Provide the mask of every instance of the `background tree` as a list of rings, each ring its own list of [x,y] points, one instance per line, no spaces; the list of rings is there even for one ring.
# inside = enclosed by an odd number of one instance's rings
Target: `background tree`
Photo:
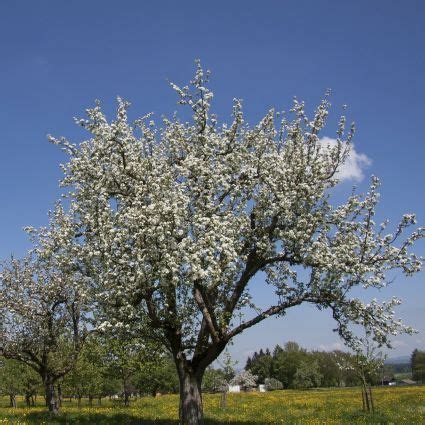
[[[123,331],[106,334],[105,343],[106,341],[106,356],[105,360],[108,375],[117,378],[121,381],[121,392],[126,406],[129,405],[131,395],[137,391],[137,378],[143,370],[143,367],[147,367],[147,370],[156,370],[148,368],[157,360],[159,366],[167,361],[161,358],[163,351],[162,347],[157,344],[147,343],[138,338],[134,338],[123,329]]]
[[[57,412],[58,408],[54,384],[72,369],[77,359],[82,346],[85,334],[84,297],[80,290],[83,277],[76,265],[80,247],[75,242],[75,226],[64,213],[59,204],[51,215],[50,228],[43,228],[38,231],[32,228],[28,229],[34,243],[34,248],[26,258],[20,261],[14,259],[4,264],[0,274],[0,354],[7,358],[19,361],[29,366],[40,375],[45,391],[47,404],[51,412]]]
[[[425,351],[420,351],[416,349],[412,352],[411,359],[412,379],[414,380],[423,383],[425,382]]]
[[[316,361],[319,369],[319,372],[321,376],[320,385],[325,387],[340,386],[341,384],[341,376],[340,369],[335,358],[335,352],[318,351],[314,351],[309,354],[310,361]]]
[[[34,370],[25,364],[16,360],[1,358],[0,356],[0,394],[9,396],[10,404],[11,407],[16,407],[16,395],[24,395],[26,406],[30,407],[35,405],[35,398],[41,387],[41,383],[40,378]]]
[[[228,389],[229,382],[226,378],[226,375],[223,369],[215,369],[210,367],[206,370],[202,384],[203,391],[211,392],[216,393],[216,392],[227,393]],[[224,407],[225,401],[222,402],[222,407]]]
[[[311,364],[315,372],[312,381],[315,386],[331,387],[332,386],[347,386],[360,385],[361,381],[352,369],[342,368],[339,365],[349,362],[353,354],[336,350],[330,352],[322,351],[307,351],[294,342],[290,341],[282,348],[279,344],[273,349],[272,360],[270,371],[270,378],[266,378],[264,382],[268,379],[278,380],[283,379],[285,388],[295,387],[295,376],[297,371],[302,363],[303,367],[307,374]],[[260,354],[270,353],[269,349],[263,350],[262,348],[259,353],[255,352],[252,357],[248,358],[245,369],[250,371],[261,370],[261,364],[257,367],[257,360],[262,358]],[[316,379],[317,376],[322,379]]]
[[[4,395],[9,396],[10,406],[16,408],[17,406],[16,400],[16,396],[23,392],[23,384],[21,378],[22,368],[19,363],[13,360],[9,360],[4,358],[0,360],[0,394]]]
[[[22,392],[24,396],[26,405],[28,407],[35,407],[35,400],[38,394],[43,392],[42,381],[41,383],[40,377],[33,369],[25,364],[18,362],[20,366],[18,370],[20,369],[20,378],[22,385]]]
[[[395,370],[394,365],[390,364],[384,364],[382,368],[382,375],[380,379],[382,384],[386,383],[384,381],[388,382],[396,380],[395,379]]]
[[[176,117],[163,119],[159,127],[149,115],[130,123],[127,116],[128,103],[120,99],[116,119],[109,123],[98,104],[88,111],[88,119],[77,120],[90,134],[89,139],[78,146],[63,139],[50,138],[52,142],[61,145],[71,158],[63,168],[65,175],[62,184],[68,187],[90,260],[97,272],[93,283],[104,322],[114,327],[128,323],[143,336],[161,340],[173,355],[180,381],[181,422],[193,424],[203,424],[201,385],[204,372],[235,336],[271,316],[283,315],[288,308],[307,302],[332,310],[340,336],[353,346],[358,342],[350,327],[352,322],[367,327],[381,344],[388,343],[388,336],[398,331],[412,331],[393,319],[393,307],[399,303],[395,299],[386,304],[375,302],[365,304],[352,294],[352,289],[358,286],[379,288],[388,284],[385,271],[400,269],[409,276],[420,269],[421,261],[407,250],[424,233],[420,230],[398,243],[404,230],[416,221],[413,215],[405,215],[394,234],[385,234],[386,223],[376,228],[374,218],[378,197],[378,181],[375,177],[366,196],[354,195],[337,207],[329,199],[338,180],[338,171],[348,156],[354,129],[345,134],[345,116],[339,120],[336,145],[326,144],[319,136],[328,115],[329,103],[326,98],[309,119],[302,103],[295,100],[290,122],[272,110],[252,129],[244,120],[240,100],[234,102],[233,123],[220,125],[210,109],[213,94],[208,87],[209,74],[199,64],[190,88],[172,85],[179,97],[179,104],[188,106],[192,112],[192,122],[182,122]],[[249,294],[251,278],[263,270],[276,293],[275,302],[263,309],[257,309]],[[251,309],[252,314],[239,321],[240,313]]]
[[[254,375],[258,376],[258,383],[264,383],[266,378],[270,378],[271,374],[273,358],[268,348],[265,352],[261,349],[259,353],[255,352],[252,357],[248,359],[245,368],[246,370],[250,370]]]
[[[285,344],[283,348],[276,346],[273,353],[272,370],[272,376],[282,382],[285,388],[290,388],[293,384],[295,374],[302,361],[307,359],[307,351],[301,348],[297,343],[290,341]]]
[[[278,380],[274,378],[266,378],[265,381],[265,387],[267,391],[271,391],[284,389],[283,388],[283,384]]]
[[[111,392],[111,384],[115,379],[107,374],[107,368],[105,347],[97,336],[91,335],[86,341],[77,361],[72,369],[65,378],[64,383],[64,388],[67,394],[76,397],[78,401],[78,405],[81,406],[81,401],[83,397],[88,397],[90,406],[93,400],[96,396],[100,405],[101,398]],[[117,385],[114,392],[115,393],[119,392]]]
[[[332,351],[333,358],[337,367],[338,367],[339,371],[336,375],[337,375],[337,385],[345,387],[346,386],[350,386],[361,385],[361,381],[359,379],[357,375],[352,368],[341,367],[341,365],[349,364],[353,355],[353,354],[339,350]]]
[[[136,389],[142,394],[148,394],[155,396],[159,393],[174,393],[178,392],[179,386],[179,381],[174,362],[170,353],[163,353],[159,351],[152,359],[144,359],[140,365],[140,370],[137,372],[134,380]]]
[[[235,386],[238,385],[240,386],[242,390],[247,391],[251,390],[257,387],[257,383],[258,377],[254,375],[248,370],[243,370],[234,377],[230,382],[230,384]]]
[[[317,360],[310,361],[306,361],[302,360],[299,365],[294,375],[294,379],[292,385],[295,388],[311,388],[320,386],[323,376],[320,372],[319,364],[318,364]]]

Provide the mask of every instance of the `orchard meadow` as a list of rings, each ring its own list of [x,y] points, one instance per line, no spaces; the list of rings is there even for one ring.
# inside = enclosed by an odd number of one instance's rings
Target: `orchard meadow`
[[[286,390],[263,393],[253,392],[249,393],[229,394],[226,409],[220,408],[220,394],[205,394],[204,399],[206,424],[320,424],[421,424],[425,422],[425,386],[413,386],[411,387],[381,387],[373,389],[376,411],[372,414],[366,414],[362,412],[360,388],[308,390]],[[4,397],[0,400],[0,424],[7,424],[130,424],[178,424],[178,395],[165,395],[158,397],[145,397],[132,401],[129,407],[124,407],[120,402],[112,401],[103,402],[101,406],[90,407],[85,403],[78,409],[76,401],[64,400],[60,414],[52,419],[41,404],[33,408],[24,408],[24,400],[19,400],[17,409],[8,408],[8,399]]]

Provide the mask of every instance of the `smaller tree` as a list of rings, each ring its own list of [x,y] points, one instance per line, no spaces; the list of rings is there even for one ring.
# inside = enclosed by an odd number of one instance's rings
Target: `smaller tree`
[[[265,381],[265,387],[267,391],[271,391],[284,389],[283,388],[283,384],[278,380],[274,378],[266,378]]]
[[[213,392],[214,393],[218,392],[225,393],[228,391],[228,382],[226,379],[226,375],[223,369],[216,369],[209,367],[206,371],[203,379],[202,386],[203,391]]]
[[[176,393],[179,389],[179,381],[175,366],[170,353],[164,352],[163,354],[159,349],[157,355],[150,359],[146,358],[140,364],[140,369],[136,374],[134,380],[137,390],[141,393],[148,393],[155,397],[159,393]]]
[[[81,406],[81,398],[88,395],[90,405],[92,405],[93,400],[96,396],[100,405],[102,395],[107,393],[106,385],[110,379],[106,375],[106,368],[105,361],[106,355],[104,347],[100,342],[98,338],[91,336],[85,343],[84,347],[75,365],[69,374],[65,377],[64,386],[66,391],[76,397],[78,401],[78,405]]]
[[[25,398],[25,402],[27,407],[35,407],[35,398],[42,387],[42,383],[38,374],[30,367],[24,364],[20,363],[19,366],[20,366],[21,378],[23,394]]]
[[[21,379],[21,375],[22,369],[18,362],[11,360],[5,359],[0,360],[0,394],[9,396],[9,402],[10,407],[17,408],[16,400],[16,396],[23,391],[23,387]]]
[[[359,347],[355,355],[348,357],[342,367],[353,371],[361,382],[362,394],[362,400],[363,410],[366,412],[374,412],[374,405],[371,386],[373,382],[378,380],[379,373],[383,368],[385,357],[381,351],[378,351],[378,347],[371,338],[370,334],[366,331],[366,338],[363,339],[363,347]]]
[[[221,385],[222,389],[221,406],[222,408],[226,408],[227,404],[227,394],[229,389],[229,385],[231,381],[235,376],[235,371],[234,367],[236,366],[237,362],[232,360],[230,353],[227,348],[226,348],[222,356],[222,360],[218,362],[221,363],[225,381]]]
[[[247,391],[251,390],[257,387],[257,381],[258,377],[254,375],[249,371],[247,370],[243,370],[243,371],[236,375],[231,381],[231,385],[238,385],[240,386],[242,390]]]
[[[151,342],[146,342],[129,334],[124,330],[105,333],[106,353],[106,360],[107,373],[111,376],[118,378],[121,382],[124,403],[127,407],[130,401],[130,397],[133,392],[136,392],[137,376],[142,370],[144,365],[152,365],[164,353],[162,345]]]
[[[308,361],[302,360],[295,373],[294,378],[293,386],[296,388],[311,388],[320,386],[323,377],[320,371],[319,365],[316,360],[312,361]]]
[[[8,263],[3,264],[0,274],[0,354],[7,358],[19,361],[31,367],[40,377],[44,387],[49,411],[56,413],[59,407],[56,398],[55,383],[72,369],[81,350],[86,333],[84,303],[84,292],[80,290],[85,279],[81,270],[83,266],[79,261],[80,247],[75,241],[76,228],[59,204],[51,215],[50,227],[37,230],[28,227],[34,247],[22,261],[13,259]]]
[[[416,349],[415,349],[412,354],[411,359],[412,379],[419,382],[424,383],[425,381],[425,351],[420,351]]]

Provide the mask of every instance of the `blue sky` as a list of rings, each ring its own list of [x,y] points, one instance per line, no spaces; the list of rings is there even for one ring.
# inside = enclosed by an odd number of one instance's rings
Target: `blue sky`
[[[73,116],[81,117],[95,99],[101,99],[106,110],[112,113],[117,94],[132,102],[134,117],[153,111],[158,115],[176,110],[175,97],[167,85],[167,78],[179,84],[185,83],[192,77],[195,58],[201,58],[204,65],[213,71],[212,86],[215,92],[215,110],[222,119],[228,119],[233,96],[244,99],[247,120],[255,122],[272,106],[287,110],[294,95],[306,101],[310,109],[318,103],[327,88],[332,88],[332,105],[336,117],[342,104],[349,104],[348,117],[357,122],[356,151],[367,156],[371,162],[363,171],[366,178],[355,185],[365,190],[368,176],[376,173],[382,180],[382,201],[379,214],[394,221],[404,212],[416,211],[420,224],[424,225],[424,159],[425,35],[423,24],[425,5],[424,1],[268,1],[149,1],[19,1],[3,0],[0,4],[0,121],[1,125],[0,184],[1,203],[0,238],[0,258],[23,254],[28,245],[22,226],[45,224],[47,211],[58,197],[59,162],[66,160],[59,150],[46,141],[46,134],[63,135],[74,141],[82,140],[84,134],[73,123]],[[289,311],[284,319],[272,319],[235,340],[231,352],[241,361],[253,350],[294,339],[308,348],[333,348],[341,341],[331,330],[333,325],[328,313],[320,313],[310,306]],[[398,295],[406,302],[397,312],[422,333],[412,337],[397,338],[393,355],[409,354],[414,347],[425,349],[424,273],[408,280],[397,274],[395,284],[378,297]],[[341,193],[349,191],[354,181],[345,181],[339,189]],[[325,136],[334,137],[335,127],[329,126]],[[257,293],[261,301],[269,299],[258,287]],[[424,256],[425,246],[422,242],[416,250]]]

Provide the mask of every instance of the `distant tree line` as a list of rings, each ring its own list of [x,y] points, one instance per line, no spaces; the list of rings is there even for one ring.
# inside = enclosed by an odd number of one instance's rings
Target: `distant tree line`
[[[245,368],[258,377],[258,383],[266,384],[271,379],[280,382],[284,388],[299,388],[352,386],[361,384],[361,380],[356,372],[356,355],[338,350],[330,351],[309,351],[301,347],[295,342],[287,342],[284,346],[276,345],[272,351],[268,348],[255,353],[247,359]],[[371,385],[380,383],[384,372],[382,368],[366,378]]]
[[[71,400],[81,406],[83,398],[90,405],[100,405],[103,398],[113,398],[125,405],[129,404],[131,399],[146,395],[154,396],[166,393],[179,393],[179,381],[171,354],[159,346],[143,343],[137,339],[115,334],[96,335],[91,333],[87,338],[79,356],[73,367],[67,374],[57,381],[55,390],[58,405]],[[359,373],[358,362],[356,355],[338,350],[331,351],[307,350],[295,342],[289,341],[282,346],[276,345],[273,350],[263,349],[248,357],[244,370],[238,373],[234,369],[235,363],[227,351],[219,367],[208,367],[203,382],[203,390],[209,392],[226,392],[229,385],[240,385],[242,390],[250,390],[263,383],[267,390],[362,385],[362,377]],[[9,397],[11,407],[16,407],[16,399],[18,395],[23,396],[27,407],[33,406],[41,395],[45,396],[44,386],[40,375],[32,368],[24,363],[11,359],[0,357],[0,395]],[[420,383],[425,381],[425,352],[415,349],[411,356],[411,364],[404,365],[405,370],[412,371],[412,379]],[[364,376],[369,385],[379,385],[385,380],[394,379],[395,365],[384,365],[384,368],[376,368]]]

